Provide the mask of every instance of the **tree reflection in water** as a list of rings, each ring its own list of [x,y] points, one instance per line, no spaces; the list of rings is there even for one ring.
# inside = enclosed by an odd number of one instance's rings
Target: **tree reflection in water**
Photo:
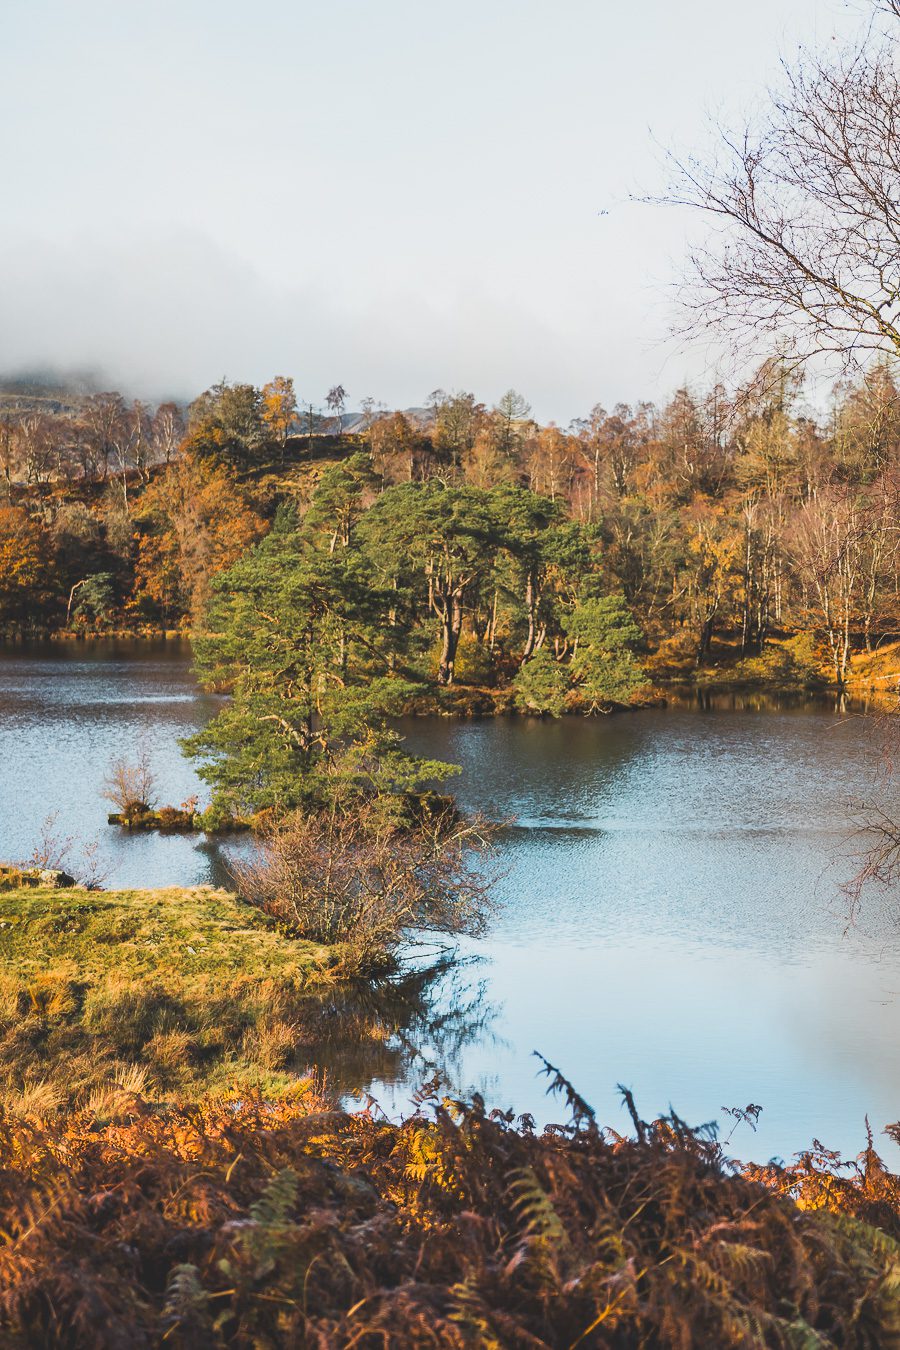
[[[444,954],[428,964],[404,969],[397,975],[374,982],[359,982],[325,991],[310,1013],[308,1035],[298,1049],[296,1067],[317,1069],[324,1074],[326,1090],[340,1099],[375,1082],[389,1085],[416,1084],[436,1074],[449,1086],[459,1085],[462,1052],[472,1044],[483,1044],[492,1038],[491,1027],[501,1011],[487,1000],[487,980],[474,977],[474,968],[481,965],[480,958]]]

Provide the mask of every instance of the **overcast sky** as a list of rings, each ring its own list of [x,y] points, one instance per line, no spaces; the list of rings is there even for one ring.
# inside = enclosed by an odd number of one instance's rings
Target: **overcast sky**
[[[659,143],[702,148],[709,113],[735,114],[759,97],[800,40],[822,45],[860,23],[857,0],[640,0],[253,0],[0,0],[0,186],[0,368],[10,372],[43,365],[102,370],[106,379],[148,396],[192,395],[222,376],[261,382],[276,373],[293,375],[301,397],[319,403],[331,383],[343,382],[353,408],[368,394],[396,407],[420,403],[435,386],[471,389],[491,403],[510,385],[526,394],[538,415],[565,423],[597,403],[661,397],[685,379],[702,377],[707,357],[673,348],[665,339],[689,222],[673,211],[630,203],[629,193],[655,190],[664,180]]]

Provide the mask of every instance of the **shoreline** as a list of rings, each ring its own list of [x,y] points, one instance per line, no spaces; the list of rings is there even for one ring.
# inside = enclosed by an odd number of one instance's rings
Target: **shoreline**
[[[561,712],[562,717],[607,716],[658,709],[668,706],[703,706],[708,699],[733,698],[761,698],[848,704],[862,710],[888,711],[900,698],[900,644],[891,643],[887,672],[878,652],[857,654],[851,659],[857,665],[872,665],[873,673],[852,673],[843,687],[825,677],[815,683],[772,680],[729,674],[728,667],[703,667],[695,672],[674,671],[667,673],[651,670],[652,695],[633,704],[617,704],[600,712],[574,706]],[[553,716],[515,707],[513,686],[485,686],[459,683],[445,688],[436,687],[414,698],[401,715],[417,719],[433,717],[478,720],[499,717],[523,718],[532,721],[553,721]],[[142,629],[91,631],[56,630],[40,633],[0,634],[0,654],[45,647],[64,649],[122,643],[151,646],[159,644],[191,646],[191,633],[181,629]]]

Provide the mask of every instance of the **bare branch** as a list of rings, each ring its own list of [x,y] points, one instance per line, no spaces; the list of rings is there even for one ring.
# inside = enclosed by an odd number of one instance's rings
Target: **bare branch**
[[[720,156],[712,163],[669,156],[675,181],[665,201],[700,211],[710,225],[706,238],[694,248],[683,294],[685,334],[715,333],[727,335],[744,350],[779,351],[802,362],[817,354],[837,355],[847,366],[863,364],[874,353],[900,354],[900,93],[895,42],[871,29],[861,46],[826,61],[806,52],[797,65],[785,68],[784,87],[772,95],[770,108],[759,125],[749,121],[736,137],[719,128]],[[900,0],[890,10],[900,14]]]

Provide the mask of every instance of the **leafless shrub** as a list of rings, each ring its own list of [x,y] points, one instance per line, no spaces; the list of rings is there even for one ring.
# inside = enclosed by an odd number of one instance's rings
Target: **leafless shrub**
[[[63,834],[57,827],[58,813],[53,811],[43,820],[38,840],[28,859],[19,866],[24,869],[70,873],[79,880],[79,884],[90,890],[101,889],[113,871],[111,864],[101,859],[98,840],[82,844],[76,836]]]
[[[46,816],[42,823],[39,838],[28,861],[28,866],[44,870],[63,870],[75,843],[74,837],[62,834],[57,827],[58,812],[52,812]]]
[[[81,882],[88,890],[96,890],[101,889],[111,874],[113,869],[111,864],[105,862],[101,859],[99,851],[99,844],[96,840],[83,845],[80,854],[80,863],[76,869]]]
[[[415,826],[399,825],[375,802],[349,810],[307,815],[297,812],[271,830],[256,858],[234,868],[242,896],[285,925],[292,934],[325,944],[345,944],[347,964],[359,972],[387,965],[401,942],[415,933],[474,934],[482,932],[489,904],[490,877],[475,862],[489,846],[489,830],[482,820],[462,821],[449,810]]]
[[[103,797],[114,805],[119,813],[128,820],[152,810],[157,800],[157,785],[147,746],[142,746],[135,761],[120,757],[112,761],[104,781]]]

